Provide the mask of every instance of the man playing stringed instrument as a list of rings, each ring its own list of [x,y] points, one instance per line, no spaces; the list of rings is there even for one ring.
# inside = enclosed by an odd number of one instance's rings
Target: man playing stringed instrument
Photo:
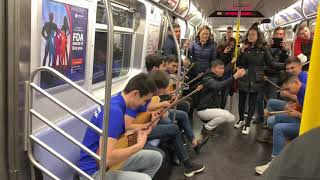
[[[125,180],[129,179],[134,180],[151,180],[162,164],[162,157],[159,152],[150,150],[142,150],[147,140],[147,136],[153,128],[151,127],[145,130],[139,130],[138,132],[137,143],[128,147],[120,149],[116,148],[118,141],[125,133],[125,124],[124,117],[127,108],[135,108],[145,104],[147,100],[151,98],[156,89],[154,81],[148,74],[141,73],[130,79],[124,90],[111,98],[110,107],[108,133],[107,148],[107,167],[111,167],[122,162],[124,162],[118,171],[110,170],[106,171],[106,178],[114,180]],[[80,160],[79,167],[85,172],[90,175],[95,179],[99,179],[99,165],[97,161],[84,151],[80,151]],[[94,152],[100,155],[101,153],[102,139],[97,133],[90,128],[88,128],[85,134],[83,142],[84,145]],[[102,129],[103,119],[103,113],[102,108],[98,108],[95,112],[91,119],[91,123]],[[151,119],[157,118],[154,114]]]
[[[165,69],[168,67],[169,72],[167,71],[168,75],[169,73],[177,71],[176,66],[177,68],[177,58],[169,56],[171,60],[166,62],[164,68],[162,65],[163,60],[160,55],[147,55],[145,63],[147,70],[153,77],[157,85],[158,89],[157,96],[167,94],[166,90],[169,84],[168,79],[169,76],[160,72],[162,71],[154,72],[160,69]],[[188,114],[184,111],[179,109],[179,104],[186,102],[187,101],[180,101],[177,105],[177,110],[170,109],[169,111],[165,113],[163,119],[160,121],[163,123],[172,124],[174,115],[175,113],[177,123],[180,129],[184,130],[187,139],[191,142],[192,146],[197,154],[199,154],[201,149],[203,145],[207,143],[209,137],[206,137],[200,140],[196,139],[192,129]],[[169,100],[164,100],[164,101],[156,103],[146,105],[149,111],[152,111],[161,108],[167,108],[170,104]],[[145,112],[147,108],[144,108],[141,112]],[[170,95],[174,95],[171,92]],[[175,97],[172,98],[175,99]]]
[[[175,99],[175,95],[176,85],[178,81],[180,83],[180,87],[182,87],[184,84],[183,80],[179,80],[180,76],[179,78],[177,74],[178,70],[178,59],[175,57],[177,56],[169,55],[171,56],[167,56],[165,60],[165,67],[166,71],[170,78],[169,81],[169,85],[166,89],[168,90],[166,91],[170,93],[169,95],[173,98],[171,99]],[[181,110],[187,113],[189,113],[191,105],[190,106],[190,101],[192,101],[192,98],[188,98],[186,101],[183,101],[178,104],[177,107],[178,110]]]
[[[297,102],[297,96],[292,94],[285,90],[280,88],[273,85],[274,86],[280,90],[280,94],[282,98],[286,99],[287,100],[273,99],[268,100],[267,107],[268,113],[267,111],[266,116],[270,116],[268,112],[273,112],[282,111],[286,110],[286,107],[288,104],[288,100],[290,102],[291,100],[291,103],[289,103],[290,106],[293,106],[293,104],[298,108],[299,108]],[[302,65],[300,61],[297,57],[292,56],[287,59],[285,63],[286,67],[286,72],[288,72],[298,77],[300,81],[304,84],[308,83],[307,82],[308,74],[304,71],[302,69]],[[259,137],[257,137],[257,141],[262,142],[270,142],[270,136],[264,136],[266,135]]]
[[[302,114],[302,109],[297,110],[291,102],[286,105],[286,112],[281,114],[277,114],[268,118],[268,126],[273,129],[273,144],[272,157],[278,156],[284,147],[286,143],[286,139],[293,139],[299,135],[300,123],[301,118]],[[283,82],[282,88],[287,91],[291,94],[297,96],[297,102],[302,108],[303,106],[304,98],[306,87],[300,80],[296,75],[286,72],[281,78],[281,82]],[[256,172],[261,175],[269,166],[271,162],[268,163],[268,164],[261,166],[256,167]]]
[[[185,168],[184,175],[188,177],[192,176],[196,173],[203,171],[205,168],[205,166],[191,162],[188,156],[188,153],[184,147],[180,131],[177,125],[174,124],[169,117],[169,112],[162,112],[163,115],[156,126],[152,130],[150,136],[149,134],[148,140],[160,139],[161,141],[165,141],[169,144],[173,145],[178,158],[184,164]],[[139,113],[143,113],[149,111],[153,111],[166,109],[170,108],[171,104],[167,101],[153,103],[153,102],[147,101],[144,105],[137,108],[133,108],[127,109],[125,119],[127,128],[131,129],[134,128],[142,128],[148,126],[149,122],[142,124],[135,124],[135,120]],[[160,94],[165,92],[166,87],[168,86],[169,80],[167,75],[164,71],[158,70],[149,74],[154,80],[156,84],[158,89],[156,95]],[[195,150],[200,150],[204,143],[203,141],[199,142],[195,139],[192,129],[188,121],[185,121],[186,124],[183,124],[181,127],[187,126],[188,132],[186,134],[188,138],[194,145]],[[151,148],[149,146],[145,148]]]

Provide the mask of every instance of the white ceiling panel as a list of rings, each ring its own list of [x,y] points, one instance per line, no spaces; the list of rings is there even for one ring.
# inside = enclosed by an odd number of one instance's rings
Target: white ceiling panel
[[[277,12],[287,7],[298,0],[196,0],[196,1],[206,14],[208,17],[212,13],[217,10],[236,10],[240,9],[244,11],[258,11],[263,14],[267,18],[273,16]],[[228,26],[236,24],[236,18],[209,18],[209,22],[216,28],[224,26]],[[259,19],[253,18],[242,18],[241,24],[248,28],[255,22]]]

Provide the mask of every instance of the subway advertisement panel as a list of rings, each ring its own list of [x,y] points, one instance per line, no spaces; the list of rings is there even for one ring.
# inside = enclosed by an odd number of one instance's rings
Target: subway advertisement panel
[[[50,0],[43,0],[42,3],[41,34],[38,36],[41,36],[41,65],[51,67],[58,71],[73,81],[77,81],[84,80],[85,74],[85,69],[87,45],[88,9],[71,5]],[[62,85],[64,82],[46,72],[42,72],[40,79],[40,86],[45,89]]]

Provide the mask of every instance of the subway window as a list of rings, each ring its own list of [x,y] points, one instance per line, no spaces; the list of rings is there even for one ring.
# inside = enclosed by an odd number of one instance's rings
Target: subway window
[[[133,21],[134,13],[125,8],[118,7],[114,6],[112,6],[112,10],[113,20],[114,26],[117,26],[127,28],[133,28]],[[98,4],[96,23],[103,24],[107,24],[106,12],[103,6],[101,5],[99,6]]]
[[[131,55],[132,43],[133,33],[134,13],[125,8],[121,7],[112,6],[112,11],[114,23],[114,37],[113,51],[112,70],[112,78],[115,78],[127,75],[130,69]],[[96,22],[99,27],[95,33],[95,39],[94,58],[93,69],[92,84],[97,84],[105,81],[106,65],[106,61],[107,41],[108,43],[107,34],[107,25],[106,12],[103,6],[98,5]]]
[[[125,75],[129,72],[130,64],[131,53],[132,39],[132,34],[127,34],[116,32],[114,34],[113,56],[112,71],[112,78],[119,77]],[[93,65],[93,74],[92,83],[95,84],[105,81],[105,77],[106,69],[105,64],[106,60],[107,40],[107,32],[96,31],[95,38],[94,64]]]

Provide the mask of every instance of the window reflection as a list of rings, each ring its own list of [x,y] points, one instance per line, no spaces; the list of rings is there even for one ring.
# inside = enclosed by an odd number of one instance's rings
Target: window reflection
[[[132,36],[133,35],[116,32],[114,35],[113,56],[112,74],[112,78],[113,78],[125,75],[129,72],[130,63],[131,49],[132,40]],[[107,43],[107,32],[96,32],[95,37],[95,43],[93,73],[92,83],[95,84],[100,82],[105,81],[105,75],[106,71],[105,67]]]
[[[124,9],[112,6],[112,10],[113,20],[114,26],[116,26],[128,28],[133,28],[133,21],[134,13]],[[103,6],[98,6],[97,9],[97,14],[96,23],[105,24],[107,24],[107,20],[106,11]]]

